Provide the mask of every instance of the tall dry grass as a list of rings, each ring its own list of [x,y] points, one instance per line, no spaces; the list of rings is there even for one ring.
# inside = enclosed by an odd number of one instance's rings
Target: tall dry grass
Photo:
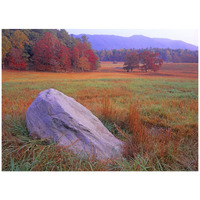
[[[186,133],[184,129],[183,130],[179,130],[168,128],[153,127],[153,132],[151,128],[141,122],[141,118],[139,112],[138,105],[135,104],[130,106],[128,122],[128,128],[131,132],[133,136],[129,136],[124,147],[124,156],[128,159],[133,158],[137,158],[138,154],[144,158],[148,159],[149,165],[151,166],[155,166],[159,165],[160,170],[179,170],[181,166],[181,168],[186,170],[190,169],[191,170],[198,170],[198,157],[194,155],[198,148],[198,134],[195,129],[191,130]],[[191,151],[190,149],[192,155],[185,155],[189,152],[185,152],[185,147],[189,145],[190,143],[194,143]]]
[[[118,111],[114,110],[108,96],[104,96],[102,103],[102,113],[105,121],[109,121],[113,123],[119,135],[116,135],[120,138],[123,138],[125,142],[123,149],[123,155],[126,159],[131,160],[137,160],[138,156],[144,159],[148,160],[149,170],[176,170],[174,171],[183,170],[198,170],[198,158],[197,154],[198,148],[198,133],[196,127],[187,131],[183,128],[182,129],[163,127],[150,126],[146,123],[142,122],[141,117],[139,110],[140,105],[137,102],[130,105],[128,110]],[[117,116],[121,116],[122,122],[116,121]],[[185,152],[186,148],[191,152]],[[137,170],[141,170],[140,166]],[[187,146],[192,144],[192,146]],[[123,129],[119,127],[123,127]],[[121,135],[122,137],[118,136]]]
[[[80,81],[64,80],[68,78],[76,79],[94,78],[134,77],[134,74],[125,74],[110,73],[104,77],[105,73],[65,74],[42,73],[30,72],[18,73],[5,71],[3,77],[4,81],[2,95],[2,170],[45,170],[49,171],[54,170],[89,170],[87,171],[96,170],[163,170],[198,170],[198,125],[197,121],[198,111],[198,107],[197,90],[194,82],[181,79],[177,81],[166,79],[163,81],[152,80],[155,78],[147,79],[129,79],[89,80]],[[49,86],[59,90],[72,97],[92,111],[114,135],[125,142],[124,151],[124,158],[120,160],[101,162],[90,158],[82,160],[64,149],[60,149],[53,145],[39,140],[36,141],[30,138],[26,128],[25,117],[27,109],[40,91],[48,88]]]

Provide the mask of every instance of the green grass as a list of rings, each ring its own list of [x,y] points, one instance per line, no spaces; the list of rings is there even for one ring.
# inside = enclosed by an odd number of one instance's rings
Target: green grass
[[[2,120],[3,130],[2,169],[5,171],[29,171],[34,170],[50,171],[54,170],[63,171],[97,171],[102,170],[111,171],[115,170],[120,171],[133,171],[138,170],[142,171],[157,170],[161,171],[168,170],[197,170],[196,160],[198,160],[198,154],[197,141],[191,136],[187,136],[188,131],[196,134],[198,127],[198,84],[197,80],[171,79],[146,79],[142,78],[124,79],[106,79],[82,80],[56,79],[45,81],[43,80],[29,81],[37,77],[30,74],[28,77],[22,78],[2,83],[2,105],[3,113]],[[116,128],[115,124],[120,125],[121,129],[128,134],[132,134],[127,125],[128,108],[132,104],[137,104],[142,122],[150,126],[169,128],[173,130],[181,130],[186,135],[184,139],[186,141],[183,145],[180,142],[178,147],[182,155],[175,155],[171,146],[165,155],[165,159],[158,156],[157,151],[150,158],[142,153],[138,153],[134,158],[125,158],[107,163],[88,158],[80,158],[68,152],[60,150],[53,144],[48,144],[44,141],[40,140],[33,140],[29,135],[26,128],[25,117],[26,111],[31,102],[36,98],[40,91],[50,88],[54,88],[74,98],[84,105],[100,118],[108,130],[123,141],[124,139]],[[102,98],[107,95],[111,104],[112,112],[109,119],[104,118],[102,114]]]

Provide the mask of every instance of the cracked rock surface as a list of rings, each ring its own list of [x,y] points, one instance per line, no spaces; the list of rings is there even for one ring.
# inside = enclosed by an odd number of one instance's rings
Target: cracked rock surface
[[[108,131],[97,117],[92,114],[89,110],[79,103],[72,98],[65,95],[57,90],[53,89],[48,89],[40,93],[27,110],[26,117],[27,128],[31,136],[34,138],[48,139],[56,143],[60,146],[67,146],[72,152],[77,154],[81,156],[85,156],[89,155],[94,156],[98,159],[101,160],[116,158],[121,156],[122,147],[123,143],[115,137]]]

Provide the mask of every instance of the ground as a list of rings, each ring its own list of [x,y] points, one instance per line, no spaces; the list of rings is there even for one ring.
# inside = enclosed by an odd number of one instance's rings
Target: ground
[[[49,170],[115,170],[119,171],[129,170],[133,171],[138,170],[198,170],[198,64],[178,63],[179,64],[166,63],[157,73],[151,72],[145,73],[140,71],[126,72],[122,69],[123,63],[102,62],[101,67],[97,72],[75,73],[58,73],[2,70],[2,170]],[[67,151],[59,149],[53,144],[48,144],[44,141],[36,140],[30,138],[26,129],[25,118],[27,108],[37,96],[39,92],[49,88],[54,88],[74,98],[85,106],[95,114],[114,135],[120,139],[125,141],[127,145],[124,150],[124,158],[120,160],[101,162],[91,159],[81,159]]]

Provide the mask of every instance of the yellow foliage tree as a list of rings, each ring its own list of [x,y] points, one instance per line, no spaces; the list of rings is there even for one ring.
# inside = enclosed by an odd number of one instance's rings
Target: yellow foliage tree
[[[14,48],[20,49],[24,49],[24,45],[27,44],[29,44],[29,40],[25,34],[19,30],[16,30],[11,37],[11,41]]]

